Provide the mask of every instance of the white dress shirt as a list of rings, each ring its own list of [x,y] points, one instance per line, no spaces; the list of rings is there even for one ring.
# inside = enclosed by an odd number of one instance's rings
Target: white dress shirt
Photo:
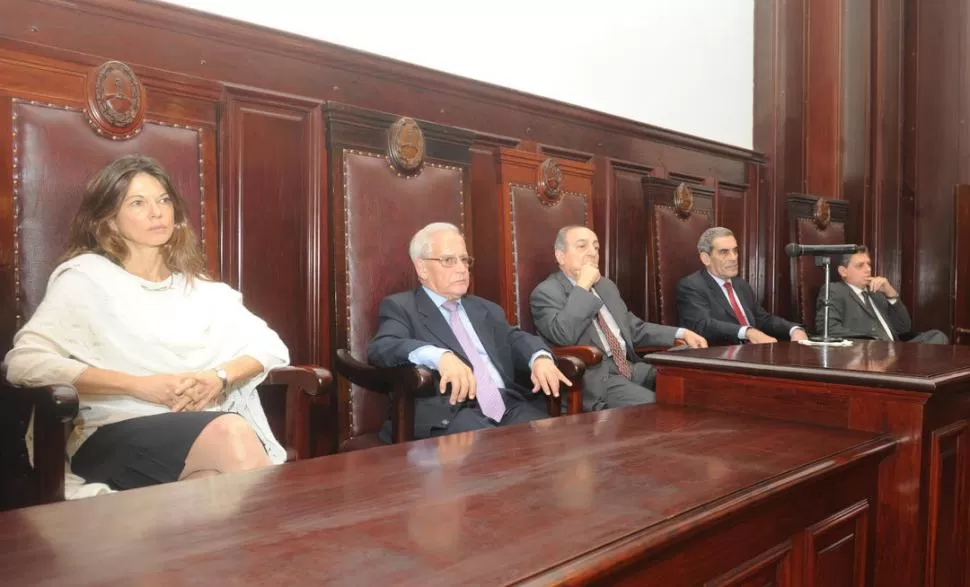
[[[721,278],[709,272],[711,276],[718,284],[722,293],[730,306],[731,300],[725,285],[729,281]],[[736,288],[734,289],[738,307],[748,324],[753,326],[753,322],[750,317],[746,314],[738,296]],[[739,340],[745,340],[747,331],[752,326],[740,326],[737,336]],[[799,326],[795,326],[790,329],[789,334],[790,338],[796,330],[804,330]]]
[[[627,351],[626,344],[619,326],[604,302],[598,312],[617,340],[625,357]],[[598,322],[594,319],[593,324],[602,344],[602,348],[606,350],[606,357],[613,357],[605,335]],[[675,334],[675,338],[684,338],[685,328],[678,328]],[[594,287],[589,290],[593,295],[602,301],[602,299],[596,291]],[[574,279],[570,276],[566,275],[567,278],[574,286],[579,287]]]

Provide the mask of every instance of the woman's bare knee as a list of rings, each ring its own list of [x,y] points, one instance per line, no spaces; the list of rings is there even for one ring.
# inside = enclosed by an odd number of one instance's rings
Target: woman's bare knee
[[[201,432],[190,450],[183,473],[183,477],[197,470],[208,469],[216,470],[222,473],[259,468],[271,464],[270,460],[252,427],[241,417],[235,414],[226,414],[212,420]]]

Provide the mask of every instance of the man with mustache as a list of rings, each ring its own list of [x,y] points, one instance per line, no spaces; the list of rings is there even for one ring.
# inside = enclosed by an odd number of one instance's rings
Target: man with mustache
[[[590,411],[652,402],[656,399],[653,389],[654,369],[634,352],[637,346],[672,346],[676,338],[684,339],[690,347],[706,347],[707,343],[702,337],[687,329],[644,322],[628,310],[615,283],[599,274],[599,242],[595,232],[584,226],[566,226],[559,231],[554,246],[555,255],[560,268],[535,288],[530,297],[531,308],[536,329],[544,339],[557,346],[578,345],[596,346],[604,352],[605,358],[600,364],[589,367],[584,375],[584,411]]]
[[[907,308],[899,298],[897,290],[883,276],[873,276],[871,260],[867,247],[860,247],[856,253],[841,255],[837,269],[842,281],[830,285],[830,301],[828,329],[830,335],[847,338],[872,338],[888,341],[899,340],[901,335],[909,333],[912,325]],[[940,344],[949,344],[949,338],[939,330],[931,330],[915,335],[909,342]],[[820,291],[817,301],[816,330],[822,333],[824,325],[824,291]]]
[[[418,289],[391,295],[380,302],[378,331],[368,346],[368,359],[373,365],[386,367],[408,364],[423,366],[434,371],[437,391],[415,399],[415,437],[420,438],[526,422],[547,417],[544,401],[535,401],[537,392],[558,397],[560,383],[572,384],[557,368],[549,349],[540,338],[509,325],[501,307],[490,301],[467,294],[473,260],[468,254],[464,238],[456,226],[445,223],[433,223],[418,231],[411,240],[409,252],[421,285]],[[531,371],[532,391],[516,384],[513,377],[516,371]]]
[[[697,249],[704,268],[682,279],[677,288],[678,323],[697,332],[713,344],[729,345],[743,342],[758,343],[776,342],[780,339],[800,340],[808,338],[803,328],[780,317],[769,314],[757,301],[753,290],[747,282],[738,276],[739,268],[739,248],[733,233],[727,228],[715,227],[707,230],[699,238]]]

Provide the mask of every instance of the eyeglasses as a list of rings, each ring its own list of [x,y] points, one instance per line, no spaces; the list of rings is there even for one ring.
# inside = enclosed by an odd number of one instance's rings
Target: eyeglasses
[[[433,258],[427,257],[421,258],[425,260],[437,261],[445,268],[452,268],[456,266],[459,261],[467,268],[471,268],[474,263],[474,259],[469,256],[463,256],[459,257],[453,256],[442,256],[444,257]]]

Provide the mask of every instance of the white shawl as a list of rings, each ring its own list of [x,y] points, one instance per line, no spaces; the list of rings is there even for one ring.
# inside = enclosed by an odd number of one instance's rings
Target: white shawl
[[[252,425],[274,463],[285,462],[285,450],[273,436],[255,390],[270,369],[289,364],[288,350],[275,332],[243,306],[240,293],[222,283],[197,279],[190,286],[180,273],[160,284],[139,278],[98,254],[83,254],[64,263],[53,270],[44,299],[26,325],[15,335],[13,348],[5,358],[8,379],[16,385],[33,386],[73,383],[88,366],[129,373],[136,376],[200,371],[210,369],[246,354],[263,364],[264,372],[235,386],[223,404],[211,409],[238,413]],[[167,406],[141,401],[131,396],[81,394],[79,413],[66,450],[69,456],[100,426],[135,417],[170,412]]]

